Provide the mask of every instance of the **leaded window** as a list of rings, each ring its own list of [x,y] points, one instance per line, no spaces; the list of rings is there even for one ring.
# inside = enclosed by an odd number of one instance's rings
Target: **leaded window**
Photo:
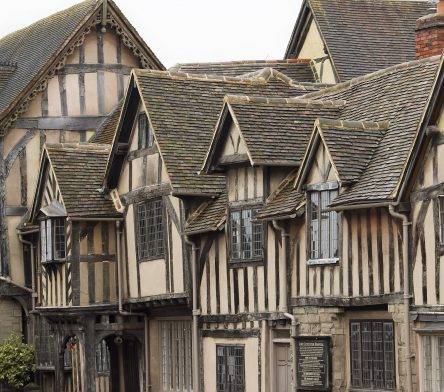
[[[138,148],[140,149],[144,149],[152,146],[154,141],[153,133],[152,132],[148,122],[147,115],[143,113],[139,115],[139,119],[138,144]]]
[[[393,322],[389,321],[374,320],[372,321],[351,321],[350,327],[351,367],[351,381],[352,387],[381,390],[393,390],[395,386],[394,357],[394,337]]]
[[[422,337],[422,366],[423,370],[422,375],[423,377],[422,382],[423,392],[440,392],[444,391],[444,336],[432,336],[428,335]]]
[[[332,211],[328,212],[324,210],[329,207],[328,206],[338,194],[338,189],[327,189],[323,190],[313,190],[309,192],[309,208],[310,246],[310,260],[337,260],[338,256],[338,217],[337,212]]]
[[[41,261],[46,262],[57,260],[64,260],[66,256],[65,231],[65,218],[52,218],[50,219],[45,219],[40,221],[40,239]]]
[[[245,369],[244,346],[224,345],[216,345],[216,366],[217,392],[243,392],[245,389]]]
[[[443,245],[444,245],[444,196],[442,196],[438,198],[439,204],[439,222],[440,240],[440,244]]]
[[[137,234],[137,240],[138,260],[162,258],[164,255],[164,226],[163,222],[164,218],[164,211],[162,199],[154,199],[143,202],[137,205],[137,214],[136,218]]]
[[[246,209],[232,210],[230,214],[230,233],[231,261],[248,261],[263,259],[263,223],[259,221],[253,221],[258,211],[258,208],[244,208]]]
[[[192,361],[191,322],[184,320],[177,320],[173,321],[160,321],[161,341],[161,358],[162,380],[163,392],[178,391],[191,391],[193,382],[192,377]]]
[[[95,359],[96,372],[101,375],[106,374],[106,375],[110,373],[110,352],[107,343],[105,339],[102,339],[98,345],[96,346]]]

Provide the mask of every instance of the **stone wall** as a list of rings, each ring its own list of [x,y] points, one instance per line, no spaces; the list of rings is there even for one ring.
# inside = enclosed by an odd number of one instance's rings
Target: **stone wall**
[[[1,317],[0,328],[0,341],[7,337],[13,333],[22,334],[22,309],[20,304],[16,301],[12,299],[5,297],[0,297],[0,313]]]

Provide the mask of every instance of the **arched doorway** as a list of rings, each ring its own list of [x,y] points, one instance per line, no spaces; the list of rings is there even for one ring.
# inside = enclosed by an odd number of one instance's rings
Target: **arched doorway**
[[[84,392],[84,370],[84,361],[83,348],[80,341],[76,335],[72,335],[65,339],[63,357],[64,385],[65,392]]]

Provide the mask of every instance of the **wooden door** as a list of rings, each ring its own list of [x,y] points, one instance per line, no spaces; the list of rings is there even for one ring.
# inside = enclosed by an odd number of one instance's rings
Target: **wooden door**
[[[275,359],[275,381],[274,392],[291,392],[291,362],[290,345],[283,343],[277,343],[274,345]]]

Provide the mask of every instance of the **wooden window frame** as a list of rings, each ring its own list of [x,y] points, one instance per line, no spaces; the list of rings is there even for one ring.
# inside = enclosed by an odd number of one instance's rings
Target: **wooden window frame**
[[[138,150],[142,150],[151,148],[154,144],[154,137],[146,112],[141,112],[143,113],[139,113],[138,120]],[[145,126],[141,127],[144,122]],[[142,133],[142,128],[144,129]]]
[[[41,263],[45,264],[56,263],[62,263],[66,261],[67,254],[66,237],[66,219],[63,217],[43,217],[39,219],[40,255],[40,259]],[[57,228],[62,227],[55,224],[63,222],[63,241],[56,242],[56,238],[60,236],[60,233],[56,233]],[[42,224],[45,228],[45,236],[43,241],[42,230]],[[56,249],[57,244],[63,244],[63,249]],[[63,257],[55,257],[59,252],[63,252]],[[49,246],[50,254],[48,252],[48,238],[50,238],[50,242]],[[46,248],[45,252],[43,252],[43,246]]]
[[[166,251],[165,247],[166,241],[165,241],[167,233],[166,232],[166,209],[163,197],[156,197],[150,199],[144,200],[134,205],[134,217],[136,248],[137,261],[142,262],[163,259],[165,258]],[[147,256],[141,254],[140,224],[140,220],[139,209],[142,205],[156,202],[160,202],[162,211],[161,215],[162,221],[162,227],[161,231],[162,235],[162,247],[161,252],[158,248],[154,254],[149,254],[149,250],[147,250],[148,254]],[[148,227],[146,233],[147,239],[146,243],[149,244],[148,237]]]
[[[242,231],[239,236],[240,242],[239,244],[241,257],[237,258],[233,256],[232,237],[233,239],[232,213],[239,212],[240,214],[240,224],[242,228],[242,211],[261,209],[262,204],[256,202],[254,203],[246,203],[233,205],[229,205],[227,219],[228,223],[227,226],[229,239],[228,237],[229,266],[234,267],[240,266],[240,267],[251,264],[263,263],[265,255],[265,236],[266,224],[263,222],[254,222],[253,213],[250,222],[251,222],[252,238],[251,245],[253,245],[253,235],[254,231],[253,229],[255,224],[260,225],[262,229],[262,238],[261,240],[262,244],[261,248],[262,254],[261,256],[254,256],[253,246],[251,250],[252,257],[248,258],[242,258]]]
[[[439,197],[438,195],[438,210],[439,238],[439,243],[440,247],[444,248],[444,195],[440,195]]]
[[[336,191],[339,195],[339,184],[335,181],[328,182],[315,184],[306,185],[306,203],[307,207],[306,210],[307,244],[306,248],[307,260],[307,265],[310,266],[329,265],[336,264],[340,261],[340,251],[339,247],[340,241],[340,214],[337,212],[329,212],[329,214],[336,213],[336,236],[337,234],[336,243],[336,257],[320,258],[322,257],[315,258],[312,254],[312,227],[311,229],[312,221],[312,205],[311,198],[313,193],[316,192],[319,194],[319,206],[321,206],[321,196],[323,192],[329,192]],[[322,232],[321,227],[318,227],[318,247],[320,248],[322,241]],[[330,227],[331,214],[328,219]],[[318,214],[323,210],[319,207]],[[318,223],[323,221],[318,217]],[[329,227],[329,239],[331,233]],[[321,252],[319,248],[317,252]]]
[[[419,366],[420,392],[429,392],[431,389],[426,389],[426,378],[425,380],[426,372],[426,366],[434,375],[439,369],[439,364],[440,360],[439,355],[439,339],[444,339],[444,331],[432,331],[434,332],[422,333],[419,336],[420,341],[419,348]],[[425,348],[425,339],[430,337],[431,341],[431,346],[429,350]],[[428,367],[425,362],[425,357],[426,353],[430,353],[431,359],[430,357],[431,362]],[[437,391],[440,392],[440,386],[438,386],[438,389],[432,387],[433,392]],[[435,380],[436,383],[438,380]],[[444,372],[443,375],[444,378]]]
[[[356,391],[364,390],[367,391],[396,391],[396,341],[394,320],[388,319],[383,319],[377,318],[375,319],[350,319],[348,327],[349,329],[349,349],[348,354],[350,357],[350,391]],[[361,374],[363,371],[363,362],[362,355],[363,351],[362,346],[362,327],[363,323],[376,323],[378,322],[382,323],[384,329],[384,323],[388,323],[392,325],[392,354],[393,358],[392,363],[393,380],[392,378],[393,388],[383,388],[370,386],[359,386],[353,385],[353,366],[352,349],[353,345],[352,326],[353,323],[360,323],[360,348],[359,350],[360,354]],[[374,343],[373,328],[371,341],[372,349],[372,356],[373,358]],[[383,358],[384,375],[386,371],[386,362]],[[382,333],[383,338],[382,345],[385,343],[384,336],[384,330],[383,328]],[[386,353],[383,350],[383,355]],[[374,382],[373,378],[372,382]]]
[[[245,374],[246,376],[245,367],[245,344],[216,344],[216,392],[226,392],[230,391],[237,392],[244,392],[246,388],[246,381]],[[243,360],[242,367],[242,384],[240,389],[227,389],[227,385],[222,389],[219,388],[218,377],[219,377],[218,362],[219,355],[218,354],[218,349],[221,348],[226,349],[233,348],[242,349],[242,356]],[[227,373],[226,370],[227,364],[225,359],[225,374]],[[224,359],[228,358],[225,351],[224,353]]]

